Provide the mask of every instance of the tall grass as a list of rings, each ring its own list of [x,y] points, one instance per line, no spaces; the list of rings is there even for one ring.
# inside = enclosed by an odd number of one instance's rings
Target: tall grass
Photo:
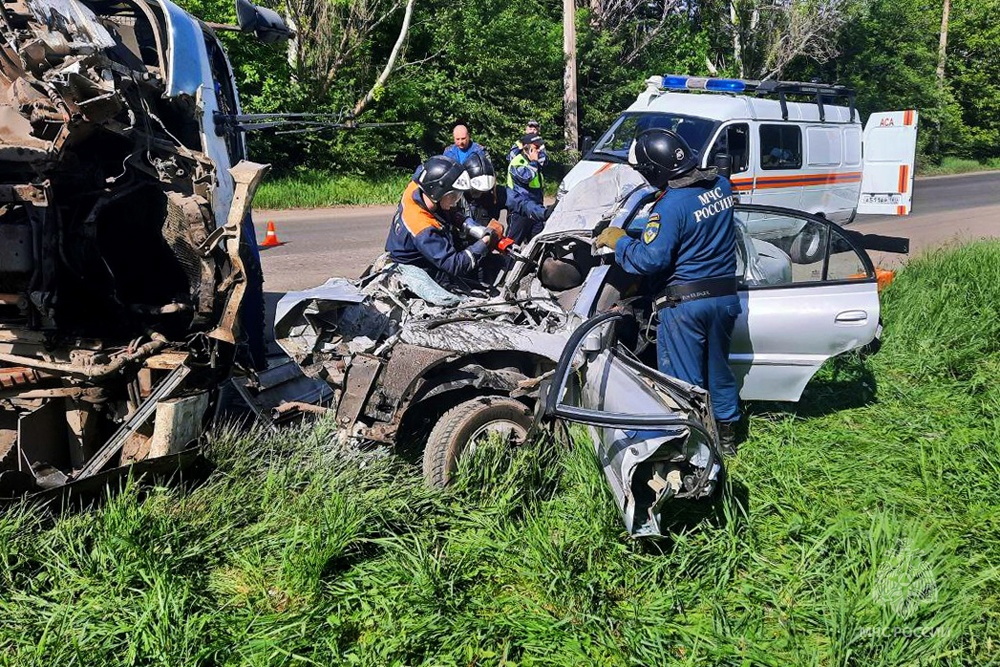
[[[657,543],[628,541],[583,430],[574,430],[574,444],[542,438],[509,455],[487,445],[462,466],[455,489],[426,490],[417,469],[393,457],[337,446],[334,425],[325,421],[280,433],[219,431],[209,447],[218,470],[198,488],[129,486],[100,508],[52,519],[27,506],[0,515],[0,663],[15,665],[280,665],[284,664],[439,665],[892,665],[997,663],[1000,626],[996,565],[1000,560],[1000,346],[1000,243],[982,243],[916,260],[901,272],[885,294],[886,341],[881,352],[866,362],[853,356],[827,365],[795,408],[752,405],[749,436],[730,468],[730,487],[721,502],[677,509],[668,537]]]
[[[411,173],[390,174],[378,179],[352,175],[337,175],[318,170],[304,170],[291,176],[265,180],[257,192],[254,202],[255,208],[268,209],[312,208],[347,205],[364,205],[397,204],[401,193],[410,179]]]
[[[948,175],[977,172],[991,170],[1000,170],[1000,158],[993,158],[981,161],[972,159],[945,155],[940,164],[917,164],[917,174],[923,176]]]

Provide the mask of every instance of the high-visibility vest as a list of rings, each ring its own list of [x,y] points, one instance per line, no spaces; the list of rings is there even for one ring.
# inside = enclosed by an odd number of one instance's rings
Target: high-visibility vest
[[[515,156],[508,167],[507,182],[508,187],[513,188],[515,184],[512,173],[513,168],[523,166],[530,166],[530,161],[522,153]],[[544,180],[540,169],[536,169],[535,174],[526,187],[530,190],[543,190],[544,186]]]

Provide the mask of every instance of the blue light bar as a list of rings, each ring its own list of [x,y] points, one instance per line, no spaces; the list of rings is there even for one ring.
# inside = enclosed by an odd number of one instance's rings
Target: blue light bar
[[[687,77],[674,75],[665,75],[663,78],[662,87],[666,89],[686,89],[687,85]]]
[[[746,90],[746,85],[744,81],[732,79],[718,79],[710,78],[706,80],[705,89],[709,91],[738,93]]]

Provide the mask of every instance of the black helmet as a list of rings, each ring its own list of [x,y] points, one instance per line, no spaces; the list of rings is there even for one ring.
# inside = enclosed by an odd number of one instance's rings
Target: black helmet
[[[659,188],[666,187],[668,181],[675,179],[697,167],[698,159],[686,141],[676,133],[670,130],[659,128],[653,128],[644,131],[637,135],[630,149],[628,161],[652,186]]]
[[[445,196],[451,192],[460,192],[470,189],[469,177],[462,165],[453,159],[443,155],[439,155],[430,158],[422,164],[422,169],[414,175],[413,180],[423,192],[433,201],[437,203]]]
[[[470,179],[470,189],[475,192],[483,193],[491,191],[494,187],[496,183],[496,179],[495,170],[489,158],[485,155],[481,153],[474,153],[466,159],[463,165]]]

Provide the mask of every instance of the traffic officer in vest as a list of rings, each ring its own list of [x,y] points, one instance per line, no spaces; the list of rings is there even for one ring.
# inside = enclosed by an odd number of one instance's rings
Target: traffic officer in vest
[[[727,362],[732,333],[740,308],[736,279],[736,232],[733,213],[735,201],[730,182],[715,169],[699,170],[697,157],[682,138],[670,130],[655,128],[638,134],[630,150],[629,162],[652,186],[663,191],[654,204],[640,238],[630,238],[622,228],[605,228],[595,240],[595,246],[614,248],[616,261],[627,273],[650,276],[660,323],[657,332],[658,366],[662,372],[708,390],[719,429],[722,454],[736,454],[735,426],[740,417],[736,379]]]
[[[540,123],[536,120],[528,120],[524,129],[524,135],[538,135],[540,132]],[[522,140],[518,140],[511,148],[508,154],[507,159],[508,163],[514,159],[523,149],[524,145]],[[539,152],[538,161],[541,166],[544,167],[549,158],[544,144],[539,145]]]
[[[538,205],[542,205],[544,196],[544,181],[539,160],[540,147],[544,144],[540,135],[526,135],[521,138],[523,150],[511,160],[508,168],[507,187],[511,189],[525,194]],[[517,244],[523,244],[539,233],[544,225],[542,221],[537,221],[513,212],[509,217],[508,234]]]
[[[441,155],[426,160],[405,189],[391,225],[385,247],[392,262],[423,268],[440,283],[444,277],[466,278],[474,277],[480,262],[489,252],[496,237],[489,234],[467,246],[463,242],[464,226],[475,222],[466,218],[462,204],[464,192],[470,188],[469,177],[462,166],[451,158]]]

